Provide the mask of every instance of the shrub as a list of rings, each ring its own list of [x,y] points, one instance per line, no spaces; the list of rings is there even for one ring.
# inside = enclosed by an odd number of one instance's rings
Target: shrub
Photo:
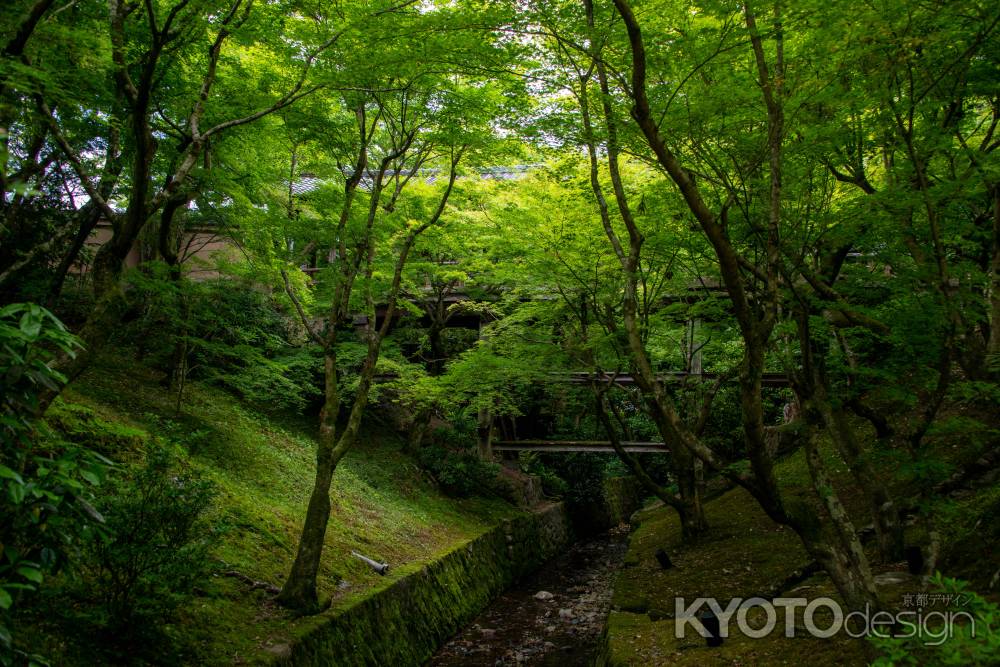
[[[939,573],[932,581],[936,588],[949,599],[959,600],[948,610],[958,614],[963,612],[974,618],[974,623],[952,624],[948,635],[942,634],[950,629],[940,625],[929,628],[931,635],[914,632],[912,637],[900,638],[875,638],[871,641],[883,654],[872,663],[876,667],[890,667],[902,665],[925,665],[931,667],[950,665],[995,665],[1000,651],[1000,633],[997,628],[1000,623],[1000,605],[988,601],[968,589],[965,581],[942,577]]]
[[[168,268],[161,263],[149,262],[143,269],[129,272],[130,298],[134,310],[141,314],[126,328],[124,339],[139,341],[139,353],[147,363],[166,373],[176,387],[182,387],[186,379],[197,379],[224,387],[250,402],[268,409],[304,411],[321,395],[323,368],[322,356],[314,345],[302,346],[297,343],[302,337],[293,319],[287,316],[273,299],[252,286],[233,279],[201,281],[171,279]]]
[[[419,455],[421,466],[433,475],[445,493],[459,497],[466,497],[474,495],[492,495],[499,492],[497,478],[499,471],[499,464],[481,461],[475,454],[468,450],[452,450],[441,444],[435,443],[422,448]]]
[[[537,452],[529,451],[519,452],[519,465],[522,471],[528,474],[536,476],[541,480],[543,490],[546,495],[552,497],[564,497],[570,489],[567,482],[543,462],[542,456]]]
[[[116,481],[102,509],[107,519],[108,532],[104,539],[94,540],[86,550],[80,582],[87,597],[98,603],[97,622],[111,632],[117,642],[126,646],[138,640],[155,640],[159,635],[158,625],[173,618],[178,607],[190,594],[194,586],[207,575],[208,553],[211,533],[205,515],[214,495],[213,485],[190,473],[174,471],[171,458],[163,449],[156,447],[149,452],[146,464],[129,479]]]
[[[50,367],[55,351],[71,356],[79,343],[50,312],[34,304],[14,304],[0,309],[0,518],[0,627],[0,664],[6,665],[32,659],[14,648],[14,639],[8,625],[13,607],[28,593],[38,589],[47,574],[62,567],[78,541],[87,537],[102,519],[91,504],[94,487],[101,483],[108,462],[82,448],[55,440],[38,416],[38,396],[45,389],[57,389],[66,379]]]

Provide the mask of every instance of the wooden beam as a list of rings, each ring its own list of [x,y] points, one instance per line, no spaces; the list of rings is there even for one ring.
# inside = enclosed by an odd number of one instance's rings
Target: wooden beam
[[[616,452],[609,441],[536,440],[502,440],[493,442],[493,450],[498,451],[529,451],[552,452]],[[633,441],[622,441],[622,445],[625,451],[632,453],[665,453],[669,451],[664,442]]]
[[[597,375],[585,372],[575,372],[567,373],[553,372],[549,381],[554,383],[589,384],[595,377],[600,382],[606,382],[611,379],[611,375],[603,374]],[[662,381],[680,381],[689,376],[703,379],[707,381],[715,380],[719,374],[712,372],[705,372],[699,375],[677,372],[660,373],[656,376]],[[786,375],[782,373],[763,373],[762,384],[768,387],[788,387],[789,383]],[[633,376],[628,374],[620,374],[615,377],[615,385],[632,385],[635,381]],[[383,382],[397,379],[398,375],[394,373],[385,373],[374,376],[375,382]],[[738,380],[733,378],[732,383]]]
[[[594,378],[600,382],[606,382],[612,379],[611,374],[597,374],[585,372],[572,372],[568,373],[552,372],[553,382],[558,382],[574,384],[589,384]],[[659,372],[656,378],[663,382],[681,381],[688,377],[692,377],[707,380],[716,380],[719,374],[713,372],[704,372],[700,374],[689,373],[681,371]],[[789,385],[787,377],[784,373],[764,373],[762,377],[763,386],[784,387]],[[630,374],[618,374],[613,378],[616,385],[631,385],[635,383],[634,377]],[[735,383],[738,379],[734,377],[730,381]]]

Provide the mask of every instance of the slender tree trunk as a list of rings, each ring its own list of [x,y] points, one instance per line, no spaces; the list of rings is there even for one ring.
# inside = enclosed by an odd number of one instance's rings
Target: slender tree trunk
[[[445,353],[442,336],[444,325],[436,316],[428,330],[428,335],[431,358],[429,361],[427,369],[429,374],[433,376],[439,375],[443,372],[445,359]]]
[[[316,611],[318,606],[316,582],[331,507],[329,492],[337,462],[335,455],[337,444],[337,421],[340,408],[340,396],[337,380],[335,343],[328,348],[324,365],[324,402],[320,415],[320,424],[316,457],[316,472],[295,560],[288,577],[277,598],[285,606],[309,613]]]
[[[616,119],[610,101],[609,85],[605,66],[596,51],[592,55],[598,76],[607,140],[607,162],[616,204],[627,229],[628,246],[623,245],[612,227],[607,202],[598,176],[597,149],[590,117],[586,76],[581,79],[580,106],[590,163],[590,181],[600,212],[602,224],[622,268],[624,283],[623,321],[629,348],[639,380],[638,385],[652,408],[651,412],[663,439],[671,448],[671,471],[676,477],[680,494],[676,499],[669,493],[655,491],[657,486],[645,472],[637,475],[646,487],[677,510],[685,537],[703,534],[708,528],[701,496],[701,486],[695,482],[694,456],[678,443],[676,424],[665,416],[674,412],[651,368],[639,324],[639,309],[638,276],[644,239],[636,225],[619,170],[619,150]],[[618,453],[635,472],[640,466],[620,448],[616,447]],[[594,22],[592,1],[585,0],[589,28],[593,29]],[[608,421],[605,427],[613,441],[613,429]]]
[[[848,607],[861,610],[867,605],[876,610],[882,608],[867,558],[852,522],[835,491],[827,469],[822,460],[814,433],[806,441],[806,459],[814,488],[837,535],[841,546],[837,547],[832,539],[819,539],[806,531],[799,532],[808,551],[815,554],[828,554],[823,564]]]
[[[336,442],[322,437],[318,441],[316,475],[310,496],[296,555],[292,568],[277,598],[278,602],[285,606],[307,614],[316,612],[321,610],[318,599],[317,578],[331,507],[329,492],[336,464],[333,457]]]
[[[1000,186],[994,186],[994,208],[992,238],[992,254],[990,270],[990,333],[986,353],[993,358],[992,363],[996,365],[994,369],[994,376],[1000,376]]]
[[[745,345],[745,354],[740,375],[741,403],[747,451],[753,472],[751,476],[727,474],[751,493],[771,518],[794,529],[807,549],[825,566],[849,607],[858,608],[867,602],[877,602],[870,571],[852,525],[828,480],[815,446],[807,456],[816,487],[839,536],[835,542],[821,535],[808,507],[786,508],[776,481],[762,417],[761,386],[765,351],[777,316],[779,241],[782,113],[780,100],[767,68],[752,12],[747,6],[745,11],[768,111],[771,184],[764,299],[756,305],[751,300],[741,272],[741,258],[731,243],[726,229],[706,203],[690,173],[666,144],[651,109],[646,89],[646,54],[640,27],[628,0],[612,0],[627,29],[632,57],[632,114],[658,161],[677,186],[714,250]],[[726,469],[713,451],[678,427],[678,440],[711,467],[721,471]],[[776,25],[778,86],[781,82],[782,64],[780,25]],[[665,416],[675,421],[672,411],[666,408]]]
[[[813,399],[813,404],[822,417],[832,441],[851,472],[855,481],[865,494],[876,533],[879,554],[883,563],[895,562],[903,558],[903,527],[899,517],[898,509],[885,485],[877,479],[873,466],[861,448],[843,410],[834,407],[826,396],[825,389],[819,389]]]
[[[701,535],[708,531],[709,525],[705,515],[703,498],[704,488],[703,481],[699,483],[696,459],[690,450],[676,442],[676,438],[672,436],[670,426],[663,422],[662,410],[653,405],[651,411],[663,442],[671,443],[670,450],[671,472],[677,481],[679,502],[675,506],[681,521],[684,538],[693,538]]]
[[[412,453],[417,453],[420,449],[429,427],[430,422],[433,416],[433,412],[428,405],[419,409],[414,416],[409,426],[409,430],[407,438],[407,450]]]
[[[329,495],[334,472],[339,462],[356,441],[367,402],[379,354],[382,335],[374,334],[375,339],[369,341],[368,353],[362,367],[360,381],[348,420],[342,432],[337,437],[336,430],[337,412],[340,404],[336,380],[336,357],[327,354],[325,371],[326,397],[321,413],[320,432],[318,440],[316,474],[296,557],[289,575],[277,599],[286,606],[307,613],[320,610],[316,583],[331,507]]]
[[[429,221],[410,229],[397,255],[384,318],[380,327],[376,325],[376,307],[370,284],[374,268],[375,247],[371,232],[378,210],[383,178],[391,161],[403,156],[413,140],[415,131],[405,137],[403,146],[395,154],[383,159],[372,190],[368,221],[368,231],[358,250],[357,263],[351,262],[344,252],[340,257],[342,272],[335,299],[331,305],[328,327],[329,333],[324,343],[325,355],[325,397],[320,419],[320,430],[317,449],[317,470],[295,561],[278,598],[283,605],[308,613],[316,611],[319,607],[316,581],[330,513],[329,491],[336,466],[357,440],[379,357],[381,345],[391,326],[399,296],[403,270],[417,236],[439,220],[445,209],[457,176],[457,166],[466,147],[453,152],[448,185]],[[361,370],[357,390],[346,425],[338,437],[336,427],[340,404],[337,380],[336,355],[336,325],[346,319],[350,305],[351,287],[362,269],[367,281],[365,299],[368,313],[367,338],[367,351]],[[349,195],[360,180],[361,172],[356,172],[350,181]],[[344,204],[342,220],[350,213],[349,197]],[[366,144],[362,144],[361,167],[367,159]],[[359,125],[363,128],[363,114],[359,114]]]
[[[100,209],[92,203],[88,203],[79,212],[77,216],[80,220],[76,233],[69,248],[56,269],[48,290],[47,301],[50,308],[54,306],[60,296],[70,269],[76,262],[82,250],[101,217]]]
[[[671,472],[678,481],[678,494],[674,494],[653,480],[636,458],[624,449],[617,432],[608,416],[608,404],[605,398],[603,389],[595,388],[595,401],[597,414],[617,455],[645,489],[677,512],[684,539],[693,539],[705,533],[708,529],[708,523],[705,516],[700,487],[695,476],[694,457],[683,447],[671,447]],[[618,410],[612,406],[610,411],[617,416]]]
[[[706,533],[710,528],[705,514],[703,498],[704,484],[699,482],[695,457],[685,447],[677,447],[671,452],[673,463],[672,467],[677,481],[681,505],[678,511],[682,524],[682,530],[684,538],[694,538]]]
[[[176,391],[176,396],[175,413],[181,414],[184,391],[188,372],[188,344],[186,334],[183,340],[178,346],[179,350],[177,365],[174,370],[175,380],[174,387]]]
[[[66,385],[78,378],[97,354],[107,343],[121,321],[126,304],[120,283],[123,262],[126,253],[119,255],[118,248],[109,244],[99,250],[95,259],[92,277],[95,300],[85,323],[76,335],[82,343],[82,348],[73,355],[60,355],[57,359],[55,366],[67,379]],[[47,389],[39,394],[37,414],[42,416],[61,391],[61,389]]]

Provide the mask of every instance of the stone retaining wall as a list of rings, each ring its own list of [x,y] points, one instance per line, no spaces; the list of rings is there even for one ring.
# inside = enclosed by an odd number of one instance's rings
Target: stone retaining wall
[[[423,664],[446,639],[471,620],[493,599],[520,577],[530,573],[547,560],[561,552],[572,540],[570,521],[563,503],[552,503],[503,522],[480,536],[426,564],[415,566],[409,572],[405,567],[389,575],[399,577],[382,590],[347,608],[320,615],[279,655],[270,656],[266,661],[281,665],[382,666],[404,667]]]
[[[560,553],[573,541],[573,526],[584,526],[592,534],[626,521],[642,500],[641,488],[632,477],[606,479],[602,497],[587,507],[575,507],[573,519],[563,502],[550,503],[504,521],[478,537],[422,565],[405,566],[390,573],[394,580],[385,588],[352,605],[317,616],[300,631],[290,644],[262,657],[262,661],[280,665],[318,665],[344,667],[422,665],[452,635],[471,620],[508,586]]]
[[[635,477],[628,476],[606,478],[602,484],[602,496],[587,502],[575,504],[570,511],[576,533],[581,536],[594,535],[623,523],[627,523],[631,515],[642,506],[642,502],[647,493]]]

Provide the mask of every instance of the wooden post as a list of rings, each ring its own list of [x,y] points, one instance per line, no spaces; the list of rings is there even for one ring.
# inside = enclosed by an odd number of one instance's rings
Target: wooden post
[[[493,451],[492,447],[493,431],[493,420],[491,412],[488,408],[481,408],[478,415],[477,433],[478,437],[478,452],[481,459],[485,461],[489,461],[493,460]]]
[[[698,337],[700,329],[700,319],[694,318],[687,321],[688,333],[688,347],[687,352],[690,375],[701,376],[703,373],[702,352]]]

